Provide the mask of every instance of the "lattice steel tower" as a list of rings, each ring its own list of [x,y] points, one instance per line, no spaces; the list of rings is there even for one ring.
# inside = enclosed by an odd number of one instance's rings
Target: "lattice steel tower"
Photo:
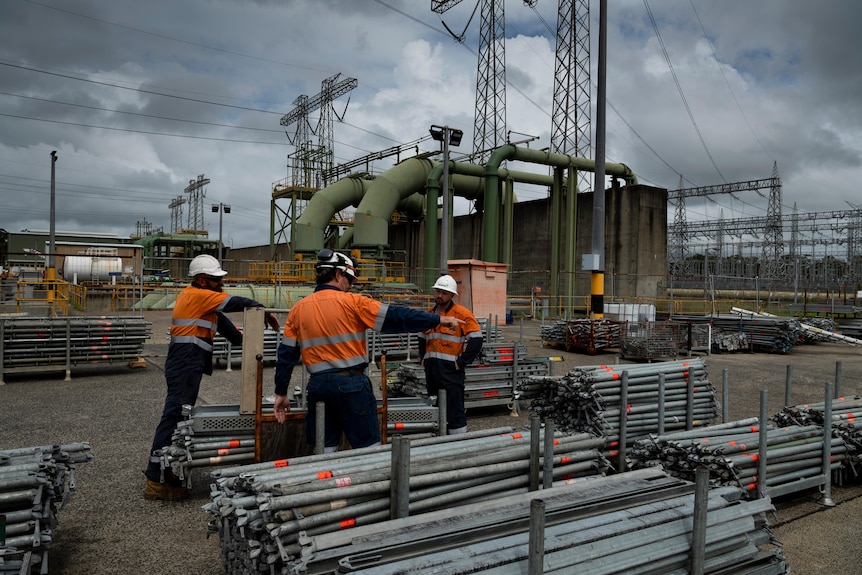
[[[586,158],[592,155],[591,129],[590,25],[589,0],[559,0],[556,39],[556,54],[554,80],[554,98],[552,110],[551,152]],[[578,171],[579,191],[592,190],[592,172]]]
[[[208,234],[207,230],[204,229],[203,202],[206,192],[205,187],[211,180],[201,174],[194,180],[190,180],[189,184],[183,191],[189,195],[189,206],[187,231],[191,233],[200,234]]]
[[[176,233],[181,229],[183,220],[183,210],[182,206],[186,203],[186,199],[181,195],[173,199],[169,205],[169,209],[171,210],[171,222],[170,233]]]
[[[480,0],[480,39],[478,59],[473,140],[473,163],[485,164],[493,149],[506,143],[506,85],[505,62],[505,19],[504,0]],[[431,11],[442,14],[463,0],[431,0]],[[456,41],[463,41],[463,37],[456,37]]]
[[[770,188],[766,218],[765,235],[763,247],[763,264],[764,277],[771,282],[786,276],[783,261],[782,262],[784,243],[782,222],[781,191],[781,184],[778,172],[777,162],[774,162],[772,178],[773,182]]]
[[[671,231],[669,243],[669,261],[671,274],[679,275],[688,275],[688,268],[687,264],[690,253],[688,247],[689,243],[685,199],[687,195],[683,192],[677,195],[674,219],[674,226]],[[679,189],[683,191],[683,179],[680,175]]]
[[[342,119],[334,112],[333,101],[357,87],[359,81],[354,78],[346,78],[339,81],[340,73],[323,80],[321,84],[321,92],[312,98],[302,94],[293,101],[295,108],[280,119],[280,124],[286,128],[295,124],[293,137],[286,131],[289,142],[295,146],[297,152],[289,157],[292,183],[312,188],[323,188],[329,183],[324,175],[331,172],[333,166],[334,148],[333,126],[334,118]],[[309,114],[320,108],[321,112],[316,131],[310,126]],[[316,147],[311,141],[311,135],[317,133],[318,141]]]

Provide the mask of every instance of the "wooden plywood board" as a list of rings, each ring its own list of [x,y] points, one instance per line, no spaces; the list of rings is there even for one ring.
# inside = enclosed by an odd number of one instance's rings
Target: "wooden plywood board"
[[[257,398],[257,354],[263,354],[264,341],[263,336],[265,323],[264,319],[265,313],[263,308],[248,308],[244,310],[243,321],[242,371],[240,398],[240,414],[254,414],[256,410]]]

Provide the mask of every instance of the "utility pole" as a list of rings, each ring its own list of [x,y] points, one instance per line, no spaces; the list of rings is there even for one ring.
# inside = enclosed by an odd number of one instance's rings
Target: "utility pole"
[[[46,279],[52,281],[56,279],[55,268],[55,164],[58,158],[56,150],[50,153],[51,159],[50,201],[50,213],[49,236],[48,267]]]

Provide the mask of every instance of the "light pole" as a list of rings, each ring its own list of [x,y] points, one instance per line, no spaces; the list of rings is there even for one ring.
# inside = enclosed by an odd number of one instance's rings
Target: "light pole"
[[[55,179],[55,164],[57,160],[57,152],[53,150],[50,154],[51,158],[50,202],[49,245],[48,262],[47,260],[48,268],[46,278],[50,281],[56,280],[55,269]]]
[[[449,247],[449,231],[450,209],[451,200],[449,186],[449,146],[459,146],[463,135],[463,131],[445,126],[432,125],[429,131],[434,140],[442,142],[443,160],[443,169],[441,185],[443,189],[443,206],[441,222],[440,257],[440,273],[445,274],[448,269]]]
[[[222,231],[222,226],[223,214],[225,213],[229,214],[231,210],[231,205],[221,203],[217,204],[212,204],[212,212],[214,213],[219,212],[219,249],[218,256],[219,264],[222,265],[223,254]]]

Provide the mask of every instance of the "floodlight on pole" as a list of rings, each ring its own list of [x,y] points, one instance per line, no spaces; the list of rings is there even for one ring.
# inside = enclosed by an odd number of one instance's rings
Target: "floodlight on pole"
[[[440,273],[445,274],[448,270],[449,246],[449,225],[451,200],[449,186],[449,146],[460,146],[464,131],[446,126],[432,125],[429,130],[432,139],[442,142],[443,161],[442,186],[443,207],[441,221],[440,260]]]
[[[231,212],[231,206],[220,202],[219,204],[212,204],[212,212],[214,213],[219,212],[219,247],[218,258],[220,265],[222,264],[223,254],[222,232],[223,214]]]

